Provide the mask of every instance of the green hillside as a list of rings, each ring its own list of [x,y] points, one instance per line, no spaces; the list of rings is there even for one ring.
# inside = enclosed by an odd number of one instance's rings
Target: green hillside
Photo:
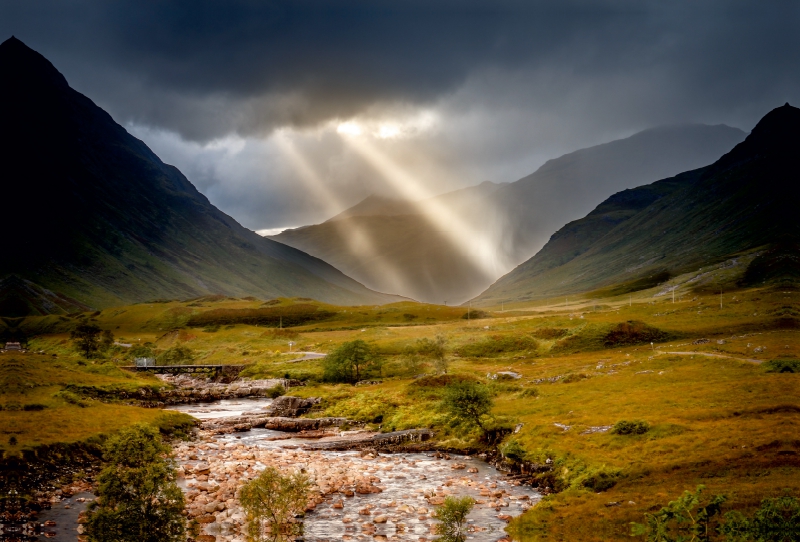
[[[800,110],[787,104],[772,111],[761,120],[749,137],[713,165],[645,186],[615,194],[583,219],[568,224],[556,233],[538,254],[501,279],[475,300],[484,305],[588,292],[604,288],[604,294],[622,293],[652,287],[679,275],[695,272],[700,276],[701,268],[722,263],[739,269],[735,283],[722,285],[728,287],[762,284],[775,281],[792,283],[800,277],[797,254],[800,225],[798,221],[798,175],[800,168]]]
[[[0,45],[0,69],[4,74],[4,85],[0,89],[0,159],[5,170],[1,180],[6,206],[0,217],[0,226],[7,235],[0,270],[0,313],[7,316],[69,311],[68,305],[103,307],[160,298],[188,298],[208,294],[262,297],[303,296],[340,304],[383,303],[400,299],[372,291],[317,258],[257,235],[214,207],[175,167],[163,163],[143,142],[133,137],[88,98],[70,88],[62,75],[43,57],[13,37]]]

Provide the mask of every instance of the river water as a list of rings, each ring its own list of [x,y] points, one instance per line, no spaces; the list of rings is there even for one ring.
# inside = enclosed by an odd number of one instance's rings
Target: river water
[[[517,485],[492,466],[478,459],[465,456],[438,457],[431,453],[401,453],[366,456],[357,451],[340,452],[317,451],[297,457],[299,461],[325,462],[329,466],[380,478],[381,493],[357,495],[350,498],[329,498],[305,516],[305,540],[309,542],[324,542],[338,540],[424,540],[434,538],[435,521],[431,516],[435,508],[430,502],[431,495],[473,496],[477,503],[468,517],[472,531],[467,539],[479,542],[492,542],[504,537],[508,516],[517,516],[541,498],[540,494],[530,487]],[[248,449],[265,449],[290,454],[315,440],[292,437],[285,433],[263,429],[254,429],[247,432],[216,436],[214,440],[221,450],[241,445]],[[232,416],[258,411],[270,404],[270,399],[237,399],[213,403],[175,406],[170,409],[185,412],[202,420]],[[313,463],[297,464],[313,473]],[[184,461],[184,466],[191,469],[193,461]],[[208,534],[217,534],[211,525]]]

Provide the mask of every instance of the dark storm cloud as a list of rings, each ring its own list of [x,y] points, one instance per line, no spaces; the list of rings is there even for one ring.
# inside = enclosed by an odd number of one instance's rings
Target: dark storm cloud
[[[767,102],[797,87],[800,40],[796,31],[800,10],[796,2],[714,2],[568,1],[532,2],[416,1],[388,2],[374,1],[171,1],[53,1],[5,2],[0,9],[0,33],[17,36],[55,62],[73,84],[112,111],[118,119],[171,129],[191,139],[205,140],[234,131],[244,134],[261,133],[281,125],[311,125],[334,117],[347,118],[375,104],[399,102],[432,103],[460,87],[471,75],[487,69],[535,74],[567,69],[573,83],[590,85],[624,73],[635,86],[638,79],[662,79],[664,99],[642,102],[644,123],[679,116],[682,120],[709,105],[716,110],[735,109],[747,120]],[[532,106],[557,98],[544,81],[527,97]]]

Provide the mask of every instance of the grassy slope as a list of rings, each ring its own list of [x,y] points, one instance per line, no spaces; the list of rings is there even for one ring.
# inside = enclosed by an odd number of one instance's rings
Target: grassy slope
[[[675,302],[659,288],[638,292],[630,301],[627,295],[600,299],[586,297],[572,298],[565,309],[559,300],[516,305],[492,318],[468,322],[460,318],[464,309],[410,303],[380,308],[326,307],[336,314],[329,321],[316,322],[277,334],[273,330],[247,325],[222,326],[216,331],[182,327],[187,312],[219,308],[253,308],[258,302],[245,300],[199,301],[193,308],[184,303],[144,304],[107,310],[96,316],[97,322],[129,340],[154,341],[162,348],[181,343],[195,350],[203,361],[225,363],[255,362],[249,375],[320,375],[320,361],[291,362],[298,356],[287,352],[290,335],[300,349],[327,351],[347,340],[361,338],[376,344],[386,355],[382,385],[358,387],[311,384],[292,393],[325,396],[326,413],[372,422],[380,415],[383,431],[426,425],[436,428],[445,446],[473,446],[476,434],[449,425],[438,407],[440,389],[419,389],[403,372],[400,351],[418,339],[445,333],[455,353],[470,347],[473,355],[453,356],[451,371],[484,379],[487,372],[511,369],[524,375],[520,382],[496,385],[494,416],[525,425],[515,439],[527,450],[530,459],[556,458],[558,473],[572,488],[551,496],[515,523],[523,540],[536,540],[545,524],[552,539],[627,539],[627,522],[640,519],[646,511],[701,483],[732,498],[729,507],[748,508],[786,488],[795,494],[800,493],[800,464],[797,460],[798,444],[791,436],[798,433],[797,402],[800,378],[797,374],[771,374],[744,358],[767,360],[780,356],[800,357],[798,331],[779,326],[799,306],[795,290],[750,289],[724,293],[720,310],[718,295],[693,295],[689,285],[680,287]],[[654,345],[605,346],[607,331],[627,320],[639,320],[670,334],[670,340]],[[625,437],[604,433],[581,435],[587,427],[612,424],[622,419],[644,419],[654,427],[645,436]],[[615,487],[601,494],[579,487],[586,474],[603,468],[622,472]],[[63,332],[37,337],[32,347],[60,353],[59,360],[72,356]],[[520,347],[481,357],[506,338],[534,338]],[[574,374],[571,383],[531,383],[537,379]],[[538,397],[524,396],[523,390],[537,388]],[[709,338],[708,344],[691,344],[698,338]],[[280,300],[281,307],[304,301]],[[553,423],[572,425],[566,433]],[[687,351],[699,353],[692,356],[668,354]],[[68,411],[79,418],[89,410]],[[716,274],[732,273],[731,269],[717,269]],[[605,507],[612,500],[622,506]],[[700,356],[704,352],[723,357]]]
[[[159,411],[118,404],[106,404],[84,398],[77,402],[74,396],[63,393],[68,386],[74,384],[130,390],[159,385],[157,379],[133,375],[109,366],[79,365],[74,357],[55,357],[48,355],[4,353],[0,357],[0,379],[2,391],[0,395],[0,425],[2,437],[0,448],[6,457],[44,445],[59,443],[78,443],[135,423],[153,423],[167,416],[181,417]],[[25,410],[25,406],[40,405],[43,410]],[[13,435],[16,445],[10,442]]]

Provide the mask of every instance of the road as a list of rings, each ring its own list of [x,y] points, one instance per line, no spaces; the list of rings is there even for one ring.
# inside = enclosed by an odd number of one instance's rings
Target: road
[[[300,358],[289,361],[291,363],[309,360],[316,359],[324,358],[328,354],[313,352],[294,352],[297,354],[304,354],[304,356]]]

